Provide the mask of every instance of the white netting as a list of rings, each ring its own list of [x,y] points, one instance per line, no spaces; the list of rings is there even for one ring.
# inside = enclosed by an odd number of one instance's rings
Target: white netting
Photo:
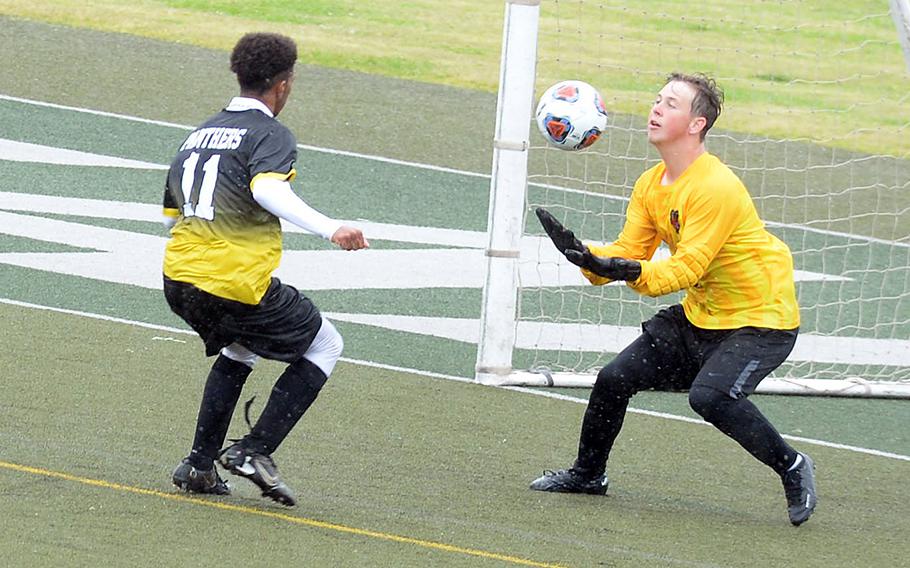
[[[776,376],[910,382],[910,90],[910,79],[887,2],[771,2],[711,1],[698,4],[659,1],[644,3],[545,0],[541,5],[536,95],[558,80],[581,79],[600,89],[611,115],[606,135],[590,150],[574,154],[547,147],[535,129],[530,135],[528,210],[544,205],[585,240],[610,241],[618,234],[629,194],[636,177],[659,158],[647,143],[644,122],[654,96],[670,71],[705,72],[716,78],[726,94],[726,108],[708,138],[708,150],[721,158],[744,180],[770,230],[783,239],[794,253],[803,323],[798,348]],[[644,300],[621,285],[591,287],[554,253],[530,214],[520,269],[521,286],[514,368],[586,372],[603,364],[637,332],[637,326],[660,306],[678,301],[678,296]]]

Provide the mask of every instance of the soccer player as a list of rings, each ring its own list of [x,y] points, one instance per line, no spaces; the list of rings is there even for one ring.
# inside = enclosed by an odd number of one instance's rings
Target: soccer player
[[[229,494],[229,488],[215,470],[215,460],[232,473],[254,482],[266,497],[290,507],[296,503],[294,495],[280,477],[271,456],[314,401],[342,353],[343,341],[336,329],[301,292],[273,277],[283,249],[279,217],[328,240],[346,251],[369,247],[360,229],[347,226],[312,209],[293,192],[289,182],[295,178],[296,139],[276,118],[287,102],[293,84],[297,47],[293,39],[272,33],[251,33],[242,37],[231,52],[230,65],[238,80],[240,93],[222,110],[192,132],[179,148],[168,173],[164,201],[165,224],[171,227],[163,264],[164,294],[172,310],[187,322],[202,338],[207,356],[218,355],[205,383],[192,449],[172,474],[173,483],[182,490],[197,493]],[[259,357],[286,362],[287,367],[274,386],[261,415],[246,436],[222,450],[229,423],[247,377]]]
[[[642,174],[635,183],[621,233],[611,245],[584,245],[543,208],[536,213],[558,249],[596,286],[619,280],[640,294],[656,297],[685,289],[683,302],[662,310],[642,325],[642,334],[599,371],[582,423],[577,459],[569,469],[548,472],[531,483],[531,490],[605,495],[607,488],[606,464],[632,395],[644,389],[687,390],[689,403],[697,413],[782,477],[791,524],[798,526],[811,516],[817,503],[812,459],[789,446],[748,397],[762,380],[785,360],[795,344],[800,321],[793,277],[793,260],[787,245],[765,230],[742,180],[705,148],[704,138],[721,111],[724,95],[709,76],[672,73],[651,107],[647,128],[648,138],[663,160]],[[650,260],[661,241],[667,245],[673,255],[664,260]]]

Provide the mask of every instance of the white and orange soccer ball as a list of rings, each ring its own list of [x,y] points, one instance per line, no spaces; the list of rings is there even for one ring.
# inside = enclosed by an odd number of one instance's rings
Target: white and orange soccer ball
[[[607,122],[607,113],[601,96],[595,88],[586,82],[575,80],[566,80],[555,84],[546,90],[540,99],[536,111],[536,122],[541,133],[548,142],[559,149],[573,151],[590,147],[604,133]]]

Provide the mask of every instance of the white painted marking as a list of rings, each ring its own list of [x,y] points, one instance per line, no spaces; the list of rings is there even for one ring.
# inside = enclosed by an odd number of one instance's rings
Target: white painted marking
[[[161,288],[161,269],[166,238],[31,216],[0,212],[0,232],[7,234],[95,250],[99,252],[51,253],[0,253],[0,263],[78,276],[104,281],[128,284],[150,288]]]
[[[100,116],[140,123],[166,127],[189,131],[195,130],[196,126],[185,125],[181,124],[138,117],[128,115],[40,101],[16,97],[0,94],[0,99],[23,104]],[[296,146],[304,150],[333,155],[345,156],[402,166],[454,174],[469,177],[490,178],[489,174],[475,172],[421,163],[400,160],[379,156],[299,144]]]
[[[483,282],[484,258],[481,250],[486,246],[487,234],[480,232],[355,221],[371,238],[459,247],[455,249],[361,251],[356,257],[341,251],[286,251],[279,276],[309,290],[354,288],[368,281],[371,287],[396,289],[452,287],[479,288]],[[8,264],[158,289],[161,281],[160,266],[165,238],[11,213],[0,213],[0,227],[8,234],[91,249],[99,252],[63,253],[8,253],[0,255],[0,261]],[[11,193],[0,193],[0,209],[158,222],[161,209],[156,205]],[[519,329],[519,346],[555,349],[575,348],[596,351],[626,344],[639,333],[637,328],[521,322]],[[520,278],[524,287],[587,286],[577,269],[560,256],[545,237],[527,237],[521,240]],[[81,165],[162,169],[166,166],[0,139],[0,159],[23,160]],[[856,362],[856,357],[881,363],[881,340],[851,340],[851,349],[846,351],[840,343],[824,346],[823,353],[852,352],[849,362]],[[797,271],[796,280],[847,280],[843,277]],[[329,152],[417,167],[440,168],[344,152]],[[473,330],[460,330],[455,339],[476,336],[476,321],[466,320]],[[357,282],[343,277],[356,266]],[[284,224],[288,232],[303,232],[298,228]],[[664,248],[655,258],[665,258],[669,253]],[[177,125],[136,119],[145,122],[181,127]],[[438,331],[435,323],[426,327]],[[830,362],[842,362],[831,355]],[[315,152],[325,150],[306,146]],[[840,338],[821,338],[841,342]],[[806,352],[820,347],[814,344]],[[309,269],[316,264],[320,271]],[[452,173],[467,173],[443,169]]]
[[[640,335],[640,327],[585,324],[579,323],[567,324],[527,321],[519,321],[517,325],[516,348],[529,349],[617,353]],[[799,335],[796,345],[788,360],[841,364],[910,366],[910,342],[903,340],[877,339],[816,335],[805,333]],[[332,313],[327,316],[336,320],[437,337],[468,343],[478,343],[480,324],[478,319],[411,316],[388,314],[364,314]]]
[[[4,211],[39,212],[144,221],[159,220],[160,208],[154,205],[15,193],[0,193],[0,232],[12,235],[88,249],[94,252],[46,253],[0,253],[0,263],[160,290],[162,261],[166,237],[150,235]],[[354,254],[339,250],[286,252],[277,276],[306,290],[370,288],[376,289],[479,288],[483,285],[485,233],[363,222],[369,237],[463,247],[436,249],[367,250]],[[579,324],[557,324],[523,321],[518,324],[518,348],[529,348],[617,352],[637,336],[638,328]],[[793,359],[833,362],[906,365],[910,343],[884,340],[820,337],[813,341],[801,335]],[[557,252],[546,237],[524,237],[521,244],[520,278],[525,287],[586,286],[581,274]],[[339,316],[342,320],[476,343],[478,324],[475,320],[346,314]],[[840,278],[825,275],[803,274],[803,278]]]
[[[67,197],[10,192],[0,192],[0,210],[71,215],[104,219],[117,219],[160,223],[162,216],[161,204],[150,204]],[[410,226],[355,220],[348,220],[343,222],[356,225],[366,232],[371,239],[479,249],[486,247],[487,237],[485,232],[441,228]],[[305,230],[283,221],[282,228],[285,232],[309,234]]]
[[[340,250],[318,251],[286,251],[276,275],[308,290],[361,288],[366,286],[377,289],[454,288],[480,288],[483,284],[485,265],[484,249],[488,238],[485,232],[377,223],[366,221],[344,221],[363,229],[368,238],[459,248],[449,249],[364,250],[353,254]],[[133,270],[128,283],[150,287],[158,287],[165,231],[157,237],[56,220],[35,221],[36,217],[1,213],[0,232],[24,237],[93,249],[114,254],[88,257],[83,253],[8,253],[0,256],[0,262],[56,271],[54,257],[59,256],[59,264],[80,267],[79,271],[67,273],[90,277],[94,264],[104,263],[116,268],[120,259]],[[161,207],[156,205],[8,192],[0,192],[0,210],[154,222],[161,222]],[[547,237],[525,236],[521,241],[520,280],[524,287],[588,286],[579,270],[558,253]],[[845,280],[840,276],[798,271],[794,276],[799,280]],[[117,282],[116,276],[103,269],[96,272],[99,279]],[[301,233],[306,232],[290,224],[282,223],[284,231]],[[661,248],[654,259],[666,258],[670,252]],[[345,278],[345,273],[356,269],[358,279]],[[145,268],[134,266],[136,261],[144,258],[148,262]],[[68,255],[80,254],[77,258],[64,258]]]
[[[786,434],[781,435],[786,439],[803,443],[860,453],[904,461],[910,461],[910,456],[866,448]],[[534,395],[587,405],[588,401],[584,399],[547,391],[543,391],[525,387],[506,386],[496,387]],[[674,415],[667,413],[641,409],[629,408],[628,411],[633,413],[682,422],[703,426],[714,426],[702,420],[685,416]]]
[[[136,169],[167,170],[167,166],[147,162],[53,147],[14,141],[0,138],[0,160],[46,164],[81,166],[127,168]]]
[[[489,179],[491,174],[457,169],[415,162],[387,158],[379,156],[313,146],[298,144],[299,149],[328,154],[345,156],[421,169],[450,173],[456,175]],[[128,121],[174,128],[188,131],[195,130],[195,126],[185,125],[115,113],[40,101],[0,94],[0,99],[18,103],[114,118]],[[824,230],[797,224],[789,224],[768,222],[767,225],[785,228],[793,228],[816,234],[828,235],[910,249],[910,243],[893,241],[860,235]],[[583,195],[590,197],[628,201],[628,198],[617,196],[609,196],[599,193],[579,190],[546,184],[529,183],[530,186]]]

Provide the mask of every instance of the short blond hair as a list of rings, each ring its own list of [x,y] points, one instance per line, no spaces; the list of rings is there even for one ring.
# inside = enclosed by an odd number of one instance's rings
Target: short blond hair
[[[714,79],[702,73],[687,74],[675,72],[667,77],[665,84],[677,81],[684,82],[692,86],[696,92],[691,105],[691,115],[705,117],[706,124],[699,135],[703,141],[707,133],[714,124],[721,112],[724,100],[724,94]]]

